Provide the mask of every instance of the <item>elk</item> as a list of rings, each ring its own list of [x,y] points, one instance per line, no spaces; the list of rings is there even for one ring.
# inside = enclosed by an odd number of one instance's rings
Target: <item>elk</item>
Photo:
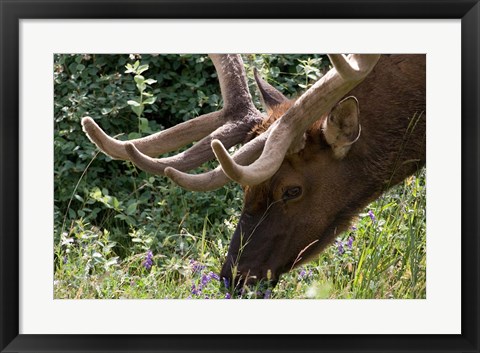
[[[342,232],[346,230],[361,210],[388,189],[423,167],[426,162],[426,55],[330,54],[332,67],[322,78],[295,100],[290,100],[261,78],[256,71],[254,75],[268,116],[255,109],[248,89],[246,73],[240,55],[210,55],[217,71],[224,105],[221,110],[198,117],[147,137],[128,141],[118,141],[106,135],[91,117],[82,119],[83,129],[91,140],[106,154],[116,159],[130,160],[142,170],[157,175],[166,175],[183,188],[195,191],[208,191],[221,187],[231,180],[242,185],[244,192],[244,205],[220,275],[233,283],[250,283],[266,279],[275,285],[280,275],[318,254]],[[206,173],[194,175],[187,172],[214,158],[218,159],[220,166]],[[191,148],[172,157],[156,158],[162,154],[175,150],[197,140]],[[244,144],[231,156],[226,149],[240,143]]]

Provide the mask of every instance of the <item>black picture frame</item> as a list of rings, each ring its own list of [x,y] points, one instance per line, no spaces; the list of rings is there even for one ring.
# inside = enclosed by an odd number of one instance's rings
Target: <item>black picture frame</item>
[[[479,105],[480,5],[478,0],[336,0],[257,0],[138,0],[113,1],[65,0],[0,0],[1,29],[0,152],[0,352],[223,352],[479,352],[479,301],[479,254],[478,210],[479,194]],[[332,18],[345,19],[368,18],[396,19],[400,18],[461,19],[462,141],[462,192],[461,299],[462,333],[458,335],[68,335],[19,335],[19,106],[19,20],[24,19],[60,19],[95,18],[222,18],[226,19],[241,18]],[[229,321],[235,320],[235,313],[221,313],[222,317]]]

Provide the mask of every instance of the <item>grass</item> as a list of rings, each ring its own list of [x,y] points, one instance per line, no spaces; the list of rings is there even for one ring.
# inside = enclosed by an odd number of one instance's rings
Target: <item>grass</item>
[[[77,195],[69,207],[78,215],[88,215],[89,210],[103,206],[104,210],[97,217],[97,225],[88,224],[87,217],[78,217],[67,225],[63,222],[70,210],[56,216],[55,242],[53,246],[55,262],[54,298],[77,299],[152,298],[229,299],[232,291],[217,276],[228,248],[228,239],[234,231],[241,207],[241,191],[237,188],[225,188],[215,193],[189,193],[162,180],[145,177],[142,182],[136,182],[134,190],[137,202],[124,195],[119,199],[107,190],[96,189],[83,196]],[[426,298],[426,214],[425,169],[389,191],[360,214],[349,231],[341,234],[331,246],[313,261],[282,276],[274,291],[244,288],[239,298],[270,298],[274,299],[327,298],[344,299],[348,298],[397,299]]]

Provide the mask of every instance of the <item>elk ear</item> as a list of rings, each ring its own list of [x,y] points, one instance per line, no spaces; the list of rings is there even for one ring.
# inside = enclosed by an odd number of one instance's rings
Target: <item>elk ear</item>
[[[352,144],[356,142],[360,136],[361,131],[361,127],[359,123],[359,106],[358,101],[354,96],[349,96],[341,101],[334,107],[325,120],[322,125],[322,129],[325,139],[332,149],[336,158],[340,159],[344,158],[350,149]]]
[[[254,72],[254,77],[260,92],[262,102],[264,107],[268,111],[266,112],[270,114],[276,106],[288,101],[288,99],[279,91],[264,80],[260,76],[257,69],[255,67]]]

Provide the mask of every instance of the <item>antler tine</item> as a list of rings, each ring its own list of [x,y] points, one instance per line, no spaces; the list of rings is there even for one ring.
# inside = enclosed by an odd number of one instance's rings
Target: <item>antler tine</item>
[[[209,191],[217,189],[221,187],[230,181],[224,172],[221,165],[213,170],[205,173],[195,175],[182,172],[170,167],[165,168],[165,175],[172,179],[177,184],[183,188],[193,191]],[[237,151],[233,157],[235,163],[242,165],[247,165],[253,162],[257,158],[259,157],[267,139],[269,133],[269,129],[266,132],[244,145]],[[217,140],[212,140],[212,148],[215,150],[214,146],[221,142]]]
[[[135,145],[140,151],[149,156],[154,156],[172,151],[202,138],[224,123],[221,111],[218,111],[203,115],[183,123],[174,126],[169,129],[141,138],[128,141],[123,141],[117,140],[107,135],[96,123],[91,117],[83,117],[82,122],[83,130],[91,141],[106,154],[115,159],[129,160],[125,147],[127,143]]]
[[[335,68],[331,70],[301,96],[291,108],[278,120],[278,124],[272,130],[266,142],[265,147],[261,155],[255,162],[248,166],[243,166],[236,163],[234,159],[230,157],[223,146],[216,143],[214,147],[222,168],[229,178],[243,185],[256,185],[271,177],[279,168],[291,144],[297,139],[317,120],[326,115],[340,99],[363,80],[373,68],[381,55],[371,54],[369,55],[353,55],[348,58],[342,55],[329,55]]]
[[[216,68],[224,105],[224,110],[231,111],[234,109],[243,109],[248,108],[256,111],[248,88],[248,84],[243,61],[240,55],[209,54],[209,56]]]
[[[120,141],[110,137],[89,117],[82,118],[83,128],[89,138],[105,153],[116,159],[132,160],[134,163],[139,162],[145,169],[150,170],[156,174],[163,174],[165,166],[171,165],[181,170],[190,170],[215,157],[209,145],[212,138],[220,138],[225,144],[230,146],[243,141],[252,127],[262,119],[261,114],[254,106],[248,88],[243,62],[240,55],[228,55],[212,54],[211,57],[217,72],[224,104],[221,110],[203,115],[160,132],[143,138],[127,141]],[[192,142],[204,139],[206,135],[207,139],[192,149],[197,153],[191,153],[187,151],[176,156],[157,160],[153,160],[148,158],[178,149]],[[242,132],[244,136],[239,136],[238,132]],[[228,134],[224,131],[236,132]],[[208,137],[211,132],[213,137]]]
[[[152,158],[139,151],[133,143],[127,142],[125,147],[129,158],[136,166],[145,171],[157,175],[164,175],[165,168],[169,166],[182,171],[188,171],[209,160],[213,159],[214,155],[210,146],[212,140],[222,140],[228,148],[245,140],[245,136],[250,132],[251,128],[247,125],[229,123],[219,128],[211,134],[195,144],[187,150],[172,157],[160,158]]]

